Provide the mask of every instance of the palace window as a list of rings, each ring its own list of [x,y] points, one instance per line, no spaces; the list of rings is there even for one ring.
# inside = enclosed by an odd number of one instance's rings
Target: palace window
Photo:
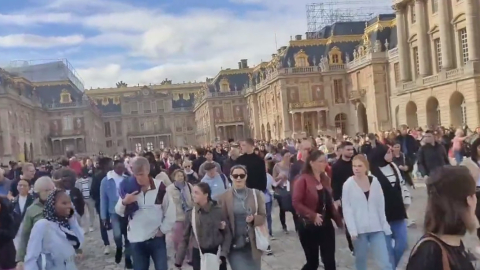
[[[468,37],[467,33],[466,28],[464,28],[459,31],[459,33],[460,41],[462,57],[463,64],[465,64],[467,63],[469,59],[468,42]]]
[[[342,135],[347,133],[347,115],[344,113],[340,113],[335,116],[335,126],[337,130],[336,129],[337,134],[340,130]]]
[[[122,122],[120,121],[116,121],[115,124],[116,134],[118,135],[122,135]]]
[[[302,48],[299,52],[294,55],[295,65],[295,67],[308,67],[309,65],[308,60],[308,56],[304,50]]]
[[[162,100],[157,100],[156,103],[157,108],[157,112],[164,112],[165,108],[164,110],[164,101]]]
[[[119,147],[123,146],[123,142],[120,138],[118,141],[117,139],[117,147]]]
[[[106,122],[104,123],[105,133],[105,137],[111,137],[111,129],[110,122]]]
[[[65,115],[67,116],[63,116],[62,122],[63,128],[63,130],[68,131],[73,130],[73,119],[72,115]]]
[[[343,64],[342,55],[342,53],[339,48],[335,46],[330,50],[329,55],[330,64]]]
[[[149,101],[144,101],[143,104],[143,110],[144,114],[148,114],[152,112],[151,107],[151,102]]]
[[[153,143],[151,142],[147,142],[147,151],[153,151],[154,150]]]
[[[160,141],[159,143],[160,149],[164,149],[165,146],[163,141]]]
[[[137,143],[136,142],[135,147],[136,152],[141,152],[142,151],[142,147],[141,143]]]
[[[130,103],[130,113],[133,114],[138,114],[138,102],[134,101],[135,102]]]
[[[438,12],[438,0],[431,0],[432,8],[432,14],[434,14]]]
[[[334,79],[333,81],[334,93],[334,97],[335,103],[344,103],[345,101],[343,93],[343,83],[342,79]]]
[[[440,72],[442,68],[442,59],[441,46],[440,39],[435,39],[434,42],[436,56],[437,72]]]
[[[62,90],[61,94],[60,95],[60,103],[64,104],[65,103],[71,103],[72,101],[70,93],[66,90]]]
[[[219,85],[220,83],[220,91],[223,92],[229,92],[230,90],[230,84],[227,78],[223,78],[220,82]]]
[[[418,76],[420,72],[419,60],[419,56],[418,47],[414,47],[413,49],[413,53],[415,69],[415,75],[417,75]]]
[[[106,142],[106,146],[107,148],[111,148],[113,144],[112,141],[113,140],[107,140]]]
[[[441,113],[440,108],[437,108],[436,112],[437,116],[437,125],[439,126],[443,125],[441,123]]]
[[[394,65],[394,69],[395,85],[398,86],[399,86],[401,80],[400,79],[400,70],[399,63],[395,63]]]

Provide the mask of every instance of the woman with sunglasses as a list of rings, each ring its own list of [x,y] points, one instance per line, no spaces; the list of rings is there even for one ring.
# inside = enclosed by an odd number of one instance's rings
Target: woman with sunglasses
[[[184,159],[186,160],[183,162],[184,173],[186,174],[187,178],[186,180],[189,184],[194,185],[200,182],[200,180],[198,175],[192,168],[192,161],[188,159]]]
[[[295,180],[292,198],[294,209],[299,216],[298,225],[298,235],[306,257],[306,264],[300,269],[305,270],[314,270],[318,269],[319,263],[319,251],[325,270],[336,270],[335,251],[335,230],[331,220],[334,219],[338,227],[343,227],[342,219],[333,202],[333,197],[331,191],[330,179],[325,171],[327,164],[327,159],[325,154],[318,150],[310,152],[305,162],[301,175]]]
[[[227,219],[227,223],[232,233],[232,244],[228,253],[228,260],[232,270],[261,270],[261,261],[262,251],[256,247],[255,230],[253,229],[257,226],[262,226],[266,221],[266,212],[264,198],[262,192],[252,189],[246,187],[247,171],[245,167],[241,165],[234,165],[230,171],[230,177],[232,181],[232,187],[219,197],[219,203],[222,207]]]

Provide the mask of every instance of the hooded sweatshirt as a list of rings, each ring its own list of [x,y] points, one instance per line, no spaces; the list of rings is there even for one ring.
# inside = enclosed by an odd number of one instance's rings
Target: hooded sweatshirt
[[[229,185],[226,177],[224,174],[220,174],[216,173],[214,177],[209,177],[207,173],[201,181],[206,183],[210,186],[212,199],[216,201],[218,197],[224,193],[229,187]]]

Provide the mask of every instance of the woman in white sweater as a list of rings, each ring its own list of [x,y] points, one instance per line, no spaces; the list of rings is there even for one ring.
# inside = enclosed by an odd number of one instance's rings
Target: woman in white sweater
[[[391,270],[392,267],[386,245],[386,236],[391,234],[390,226],[386,220],[384,196],[381,185],[374,176],[368,176],[368,172],[369,164],[364,155],[358,155],[353,158],[352,163],[354,175],[349,178],[343,185],[342,200],[343,213],[345,222],[352,239],[354,245],[355,255],[355,264],[357,270],[367,270],[367,264],[368,250],[372,250],[374,259],[380,270]]]

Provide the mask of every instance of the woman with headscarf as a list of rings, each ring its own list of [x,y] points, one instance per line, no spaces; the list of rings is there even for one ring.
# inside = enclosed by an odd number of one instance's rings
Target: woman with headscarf
[[[407,187],[400,171],[396,164],[392,162],[393,158],[392,149],[382,144],[374,142],[368,156],[371,174],[376,177],[381,184],[385,200],[385,212],[386,218],[391,228],[392,234],[386,237],[387,241],[387,246],[390,256],[390,260],[394,268],[397,266],[401,258],[407,247],[407,221],[406,206],[411,204],[410,192]],[[392,237],[396,242],[392,246]]]
[[[45,269],[52,270],[76,270],[75,259],[77,253],[84,241],[84,234],[75,217],[70,197],[65,191],[57,189],[51,193],[48,197],[43,210],[44,219],[37,222],[33,227],[28,244],[24,265],[25,269],[32,270],[41,270],[40,255],[45,254],[46,265]]]

